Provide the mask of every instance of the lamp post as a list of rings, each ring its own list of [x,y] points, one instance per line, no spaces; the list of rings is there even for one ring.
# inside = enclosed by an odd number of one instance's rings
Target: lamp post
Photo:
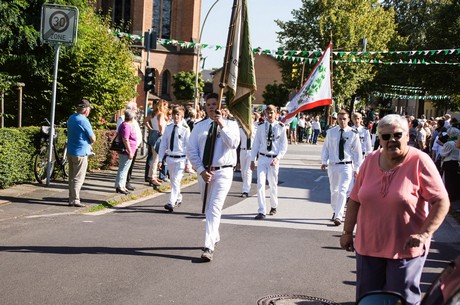
[[[198,101],[199,97],[198,96],[198,89],[199,77],[198,79],[199,71],[199,67],[201,52],[201,47],[202,46],[198,45],[197,52],[197,58],[195,70],[195,97],[194,108],[197,109]],[[220,0],[216,0],[209,9],[203,21],[198,38],[198,44],[200,44],[203,31],[205,25],[208,17],[210,13],[213,8]]]

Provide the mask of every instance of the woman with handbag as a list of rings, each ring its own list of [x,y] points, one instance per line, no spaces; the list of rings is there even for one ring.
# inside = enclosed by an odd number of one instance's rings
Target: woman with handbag
[[[166,118],[168,111],[168,105],[167,101],[163,100],[158,100],[156,104],[156,108],[154,105],[154,110],[145,118],[144,123],[149,131],[148,140],[149,149],[148,154],[145,171],[145,181],[148,182],[155,187],[160,186],[161,184],[157,177],[158,175],[158,151],[161,141],[161,137],[166,127]]]
[[[117,193],[128,194],[129,192],[126,188],[126,183],[128,172],[136,150],[137,142],[136,136],[136,132],[134,128],[133,123],[136,113],[134,110],[128,109],[124,112],[125,118],[124,122],[120,126],[118,130],[117,136],[120,142],[123,142],[125,148],[124,151],[118,153],[119,166],[118,169],[115,182],[116,191]]]

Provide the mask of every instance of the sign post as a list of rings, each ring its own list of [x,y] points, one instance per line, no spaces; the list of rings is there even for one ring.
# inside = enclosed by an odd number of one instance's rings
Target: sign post
[[[49,145],[47,171],[47,187],[50,183],[51,169],[51,164],[53,156],[53,139],[55,131],[54,123],[55,117],[56,93],[60,45],[66,45],[70,46],[76,44],[78,24],[78,8],[73,6],[66,6],[46,3],[42,5],[41,25],[40,38],[43,43],[47,43],[55,46],[55,56],[53,80],[52,93],[52,104],[50,124]]]

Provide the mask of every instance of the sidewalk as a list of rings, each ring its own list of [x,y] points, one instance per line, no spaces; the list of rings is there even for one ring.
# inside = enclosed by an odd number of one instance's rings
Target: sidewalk
[[[116,170],[103,170],[105,171],[88,172],[80,194],[82,203],[88,205],[82,208],[68,207],[68,191],[67,182],[62,180],[56,180],[51,182],[49,186],[44,185],[37,183],[17,185],[7,189],[0,189],[0,221],[23,217],[32,217],[37,216],[82,213],[89,210],[93,207],[113,200],[118,201],[122,200],[126,196],[115,192],[114,182],[116,174]],[[138,160],[134,166],[131,183],[136,189],[128,196],[142,197],[152,193],[153,188],[144,181],[144,168],[145,160]],[[169,182],[163,183],[161,187],[171,187]]]

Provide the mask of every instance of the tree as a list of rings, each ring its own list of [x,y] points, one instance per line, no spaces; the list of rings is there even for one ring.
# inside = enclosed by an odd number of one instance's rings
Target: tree
[[[278,39],[284,48],[290,50],[324,50],[332,39],[333,45],[333,51],[343,50],[348,51],[361,51],[358,46],[363,37],[368,39],[367,50],[385,50],[391,41],[398,39],[393,10],[384,10],[378,0],[333,0],[303,0],[301,9],[293,11],[293,20],[285,22],[276,21],[281,30],[278,34]],[[333,99],[341,104],[346,104],[351,97],[357,92],[361,84],[372,79],[376,75],[377,68],[373,65],[350,63],[343,63],[334,66],[333,75]],[[293,88],[298,87],[301,70],[299,66],[294,67],[296,73],[292,73],[294,69],[285,62],[282,66],[283,76],[283,82],[289,85],[295,84]],[[307,71],[313,69],[312,65],[306,65]]]
[[[194,100],[195,96],[195,81],[196,75],[194,71],[185,72],[183,71],[173,75],[174,84],[173,82],[173,88],[175,97],[179,100],[188,101]],[[204,83],[200,73],[198,79],[198,88],[197,92],[200,94],[203,91]]]
[[[115,111],[123,107],[123,102],[133,98],[136,94],[135,87],[139,80],[134,70],[132,54],[127,43],[118,39],[108,32],[109,22],[95,14],[93,7],[88,5],[86,0],[58,1],[54,3],[78,6],[80,12],[78,38],[76,46],[72,47],[62,47],[59,60],[58,83],[58,89],[56,101],[56,122],[66,120],[69,115],[74,112],[76,103],[83,97],[88,98],[95,105],[95,110],[91,114],[91,119],[97,123],[103,117],[110,117]],[[39,45],[39,33],[42,1],[3,0],[0,4],[0,29],[8,28],[8,31],[0,31],[0,69],[6,77],[0,77],[0,81],[7,78],[25,83],[23,103],[23,125],[37,125],[46,117],[50,117],[51,107],[51,96],[54,62],[54,49],[51,45]],[[17,114],[16,92],[10,91],[5,100],[5,107],[8,114]]]
[[[276,82],[273,84],[268,84],[265,88],[264,93],[263,91],[262,96],[264,99],[264,104],[268,105],[271,104],[278,107],[284,107],[289,100],[289,94],[290,92],[288,88],[283,84],[277,84]]]

